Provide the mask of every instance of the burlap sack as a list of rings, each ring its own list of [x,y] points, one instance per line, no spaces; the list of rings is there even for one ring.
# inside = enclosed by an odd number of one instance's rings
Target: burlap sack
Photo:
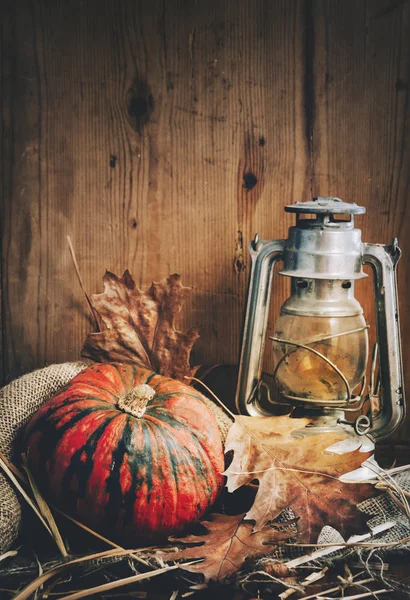
[[[22,428],[41,405],[72,379],[76,375],[91,363],[74,362],[52,365],[25,375],[14,381],[0,390],[0,451],[9,459],[13,459],[13,454],[18,452],[16,440]],[[6,476],[0,471],[0,555],[8,550],[17,537],[21,522],[21,507],[19,498]],[[225,443],[227,433],[232,423],[223,410],[210,400],[205,399],[206,403],[215,416],[219,426],[223,443]]]
[[[14,381],[0,390],[0,450],[8,459],[12,459],[15,451],[14,443],[21,429],[44,402],[52,396],[77,374],[88,365],[81,362],[52,365],[25,375]],[[5,475],[0,472],[0,554],[4,553],[10,547],[17,537],[21,520],[21,509],[19,497]]]

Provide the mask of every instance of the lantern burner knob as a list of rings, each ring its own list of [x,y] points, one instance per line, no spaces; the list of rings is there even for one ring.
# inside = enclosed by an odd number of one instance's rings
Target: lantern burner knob
[[[346,214],[353,215],[364,214],[366,211],[365,207],[360,206],[354,203],[349,203],[343,202],[340,198],[334,197],[320,196],[312,199],[312,201],[304,202],[297,202],[291,205],[284,206],[286,212],[301,214]]]

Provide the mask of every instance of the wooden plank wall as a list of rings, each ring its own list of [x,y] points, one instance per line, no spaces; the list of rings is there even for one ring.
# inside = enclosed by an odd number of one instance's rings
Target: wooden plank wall
[[[410,182],[409,77],[410,2],[406,0],[131,0],[4,0],[2,26],[2,184],[1,223],[2,381],[48,363],[76,359],[91,323],[69,256],[66,236],[71,235],[86,288],[92,293],[101,291],[101,278],[106,268],[119,274],[128,267],[141,288],[173,272],[183,273],[183,281],[196,289],[179,325],[200,325],[202,334],[194,353],[195,363],[231,363],[237,360],[249,262],[245,247],[257,230],[262,238],[284,238],[293,218],[283,213],[283,205],[315,195],[335,195],[366,206],[368,214],[357,220],[366,241],[388,243],[397,234],[405,252],[399,267],[402,330],[408,393],[410,358],[408,301],[410,220],[407,202]],[[371,288],[360,282],[358,294],[372,324],[373,302]],[[286,296],[287,281],[277,282],[272,319]],[[400,443],[409,439],[410,422],[394,438]]]

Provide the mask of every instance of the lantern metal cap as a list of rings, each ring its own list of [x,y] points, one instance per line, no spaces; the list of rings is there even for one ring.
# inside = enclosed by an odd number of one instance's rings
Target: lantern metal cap
[[[318,196],[320,197],[313,198],[312,201],[300,202],[285,206],[285,212],[304,214],[351,214],[349,215],[363,214],[366,212],[366,208],[353,203],[347,203],[336,197],[332,197]]]

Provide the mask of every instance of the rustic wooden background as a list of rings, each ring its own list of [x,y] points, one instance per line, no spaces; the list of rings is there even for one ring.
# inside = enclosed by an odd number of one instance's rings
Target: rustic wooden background
[[[249,265],[246,246],[257,230],[263,239],[284,237],[293,217],[284,214],[283,205],[318,195],[333,195],[367,206],[367,215],[357,219],[365,241],[387,243],[397,234],[405,253],[398,269],[405,368],[409,374],[410,361],[408,300],[410,220],[407,202],[410,182],[409,73],[410,3],[406,0],[95,0],[3,0],[1,63],[3,120],[1,225],[2,381],[48,363],[76,359],[92,324],[69,255],[66,236],[71,235],[86,288],[91,293],[102,291],[101,278],[106,268],[120,274],[128,267],[141,288],[171,273],[181,272],[184,283],[194,286],[194,293],[180,320],[181,327],[199,324],[202,332],[193,356],[196,363],[236,363]],[[369,281],[358,283],[358,295],[373,324],[373,297]],[[271,320],[286,296],[287,281],[278,281]],[[404,449],[409,438],[410,422],[393,439]]]

